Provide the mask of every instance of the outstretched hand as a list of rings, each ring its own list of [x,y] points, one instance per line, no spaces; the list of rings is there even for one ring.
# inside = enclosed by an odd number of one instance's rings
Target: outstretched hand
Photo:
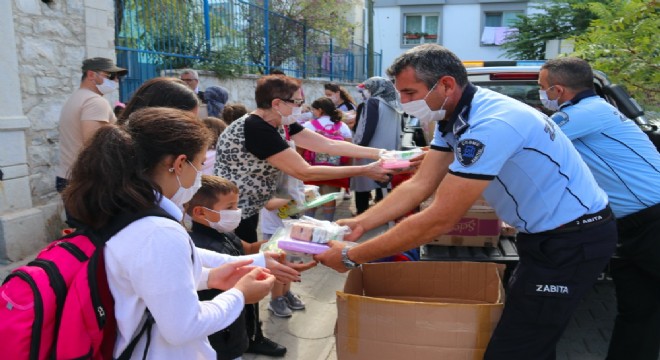
[[[282,263],[284,259],[285,254],[280,254],[272,252],[264,252],[264,257],[266,261],[266,266],[275,277],[276,277],[278,281],[283,283],[296,282],[300,281],[300,274],[297,270]]]
[[[251,259],[245,259],[232,262],[226,263],[210,270],[207,282],[207,286],[214,289],[225,290],[232,288],[238,281],[242,277],[255,268],[255,266],[249,266],[254,261]]]
[[[268,269],[260,268],[254,268],[239,280],[234,287],[243,293],[246,304],[252,304],[258,302],[270,293],[275,281],[275,277],[269,273]]]
[[[344,235],[343,241],[349,241],[353,242],[358,240],[365,232],[365,230],[355,218],[350,218],[346,219],[340,219],[335,222],[341,226],[348,226],[352,231],[348,234]]]

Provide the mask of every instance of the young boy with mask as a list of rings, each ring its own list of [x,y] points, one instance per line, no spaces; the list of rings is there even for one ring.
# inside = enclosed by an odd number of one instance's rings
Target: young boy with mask
[[[187,213],[192,218],[192,227],[190,235],[196,247],[236,256],[245,254],[242,242],[233,232],[240,222],[241,218],[241,210],[237,207],[239,192],[238,187],[232,182],[220,177],[203,175],[201,187],[186,206]],[[236,321],[226,328],[209,336],[210,344],[216,352],[218,360],[225,360],[240,359],[242,355],[248,348],[248,339],[246,330],[245,313],[245,308]],[[197,292],[201,301],[211,299],[222,291],[211,289]]]

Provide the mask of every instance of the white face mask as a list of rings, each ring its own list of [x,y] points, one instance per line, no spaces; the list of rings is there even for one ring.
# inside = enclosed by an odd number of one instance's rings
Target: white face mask
[[[549,110],[551,111],[555,111],[559,110],[560,106],[559,107],[558,99],[552,100],[548,99],[547,90],[539,90],[539,97],[543,106]],[[551,86],[548,90],[552,88]]]
[[[98,90],[101,94],[106,95],[111,93],[118,89],[118,83],[112,80],[110,80],[106,78],[104,78],[103,83],[99,85],[97,84],[96,86]]]
[[[446,111],[444,108],[448,98],[445,99],[440,109],[435,111],[430,108],[426,101],[426,99],[433,90],[434,90],[438,83],[436,83],[429,91],[423,99],[408,102],[401,104],[403,111],[418,118],[424,130],[428,130],[428,125],[433,121],[439,121],[444,119],[446,115]]]
[[[215,213],[219,214],[220,218],[218,222],[212,222],[207,219],[209,226],[221,233],[231,232],[237,228],[241,221],[242,211],[241,209],[231,210],[224,210],[216,211],[208,208],[204,208]]]
[[[301,122],[305,119],[305,115],[303,114],[302,113],[302,108],[293,106],[291,115],[285,116],[283,115],[278,111],[281,117],[281,124],[284,125],[290,125],[300,121]]]
[[[188,188],[184,188],[181,184],[178,174],[176,177],[179,184],[179,187],[175,194],[169,199],[182,209],[185,203],[189,202],[202,185],[202,172],[196,169],[194,165],[189,161],[188,162],[196,171],[196,177],[192,186]]]

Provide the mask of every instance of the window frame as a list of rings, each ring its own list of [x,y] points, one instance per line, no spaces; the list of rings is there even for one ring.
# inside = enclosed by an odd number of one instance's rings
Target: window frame
[[[442,38],[442,25],[443,19],[442,4],[438,5],[430,6],[401,6],[401,21],[400,46],[403,48],[413,47],[421,44],[430,43],[442,44],[441,40]],[[437,17],[438,22],[436,32],[436,39],[428,39],[421,37],[418,41],[408,42],[404,35],[406,31],[406,21],[408,16],[422,16],[422,26],[420,32],[424,32],[424,26],[426,23],[426,17],[432,16]]]
[[[493,13],[502,13],[502,20],[504,20],[504,12],[519,12],[523,15],[527,15],[527,3],[503,3],[481,4],[480,7],[480,24],[479,39],[478,39],[480,47],[487,47],[502,46],[495,44],[484,44],[481,40],[484,30],[486,22],[486,15]]]

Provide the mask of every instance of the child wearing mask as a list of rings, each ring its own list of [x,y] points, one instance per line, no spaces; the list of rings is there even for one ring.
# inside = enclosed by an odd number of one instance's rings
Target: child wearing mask
[[[233,183],[220,177],[215,176],[203,175],[201,186],[187,205],[187,214],[192,218],[192,227],[190,235],[196,247],[234,256],[246,255],[240,239],[232,231],[239,225],[241,218],[241,210],[237,208],[239,188]],[[209,342],[216,352],[218,360],[230,360],[240,358],[248,347],[248,339],[245,321],[245,309],[243,309],[238,318],[229,326],[209,336]],[[219,290],[209,289],[198,292],[199,299],[203,301],[211,299],[223,292]]]

